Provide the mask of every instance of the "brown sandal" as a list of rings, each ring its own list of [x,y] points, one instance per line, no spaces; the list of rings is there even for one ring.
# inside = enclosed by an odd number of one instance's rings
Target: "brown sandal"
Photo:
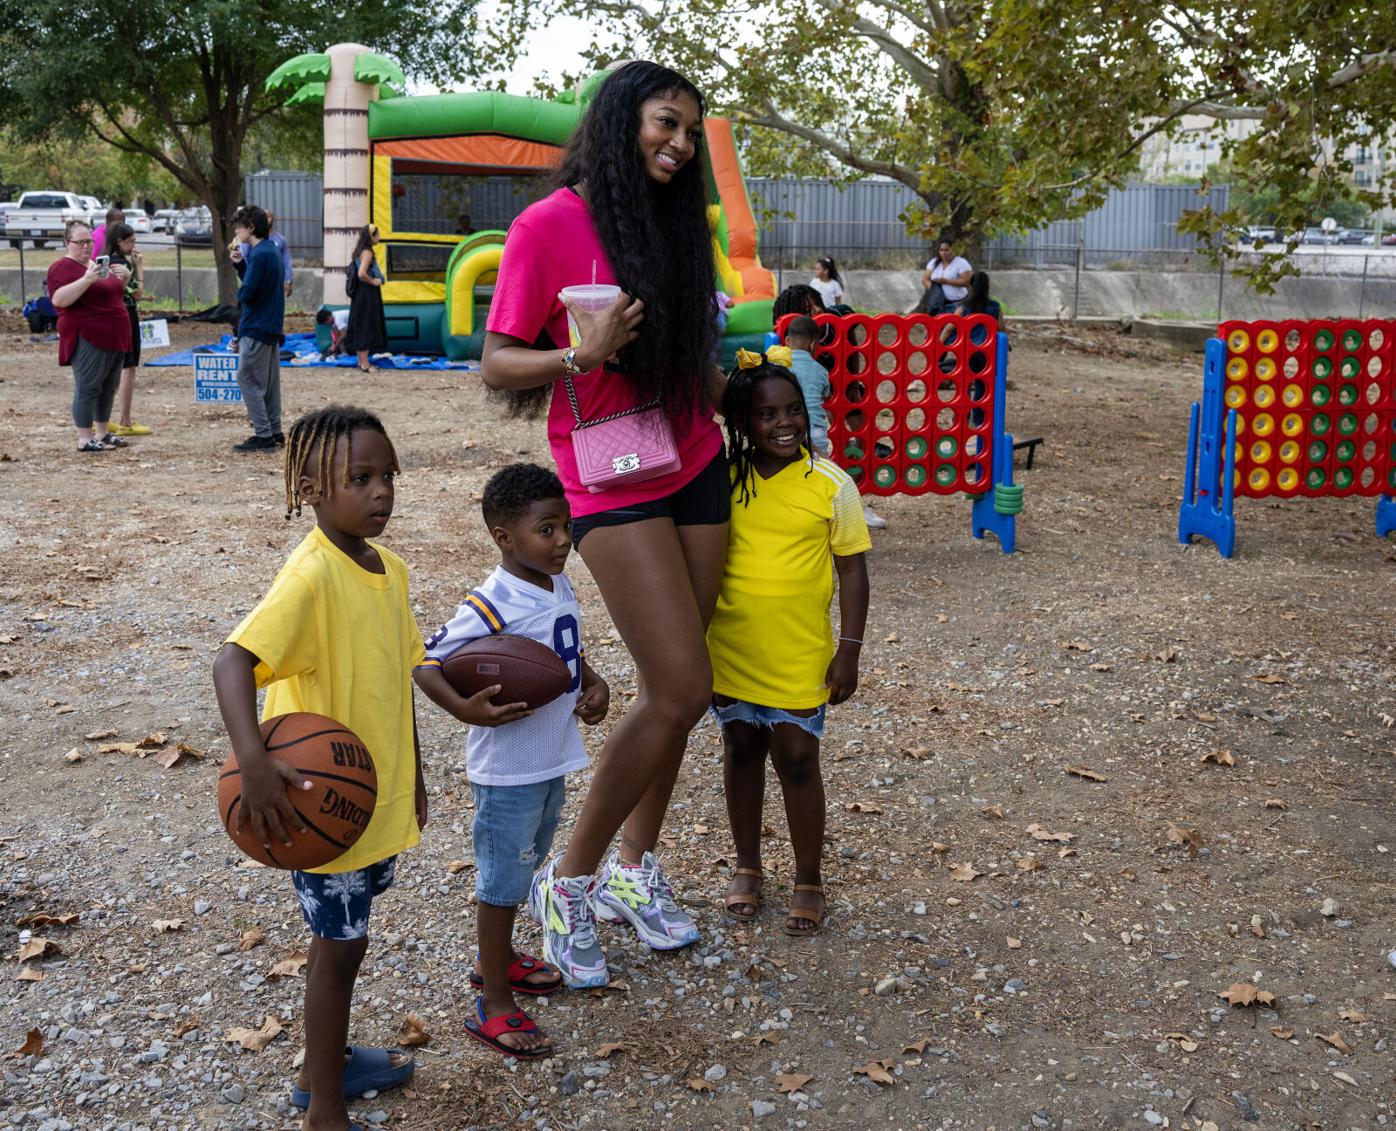
[[[818,934],[828,919],[827,902],[824,910],[817,917],[812,913],[806,914],[792,906],[787,913],[783,926],[784,933],[791,937],[811,937]],[[816,893],[823,897],[823,886],[819,884],[802,884],[796,883],[793,889],[795,893],[806,892]],[[805,926],[792,927],[792,922],[806,924]]]
[[[724,913],[727,918],[738,923],[749,923],[757,917],[760,907],[760,891],[763,874],[762,870],[739,867],[735,869],[734,876],[744,876],[755,877],[758,881],[751,891],[729,894],[725,897]],[[749,906],[753,909],[748,913],[737,912],[736,907]]]

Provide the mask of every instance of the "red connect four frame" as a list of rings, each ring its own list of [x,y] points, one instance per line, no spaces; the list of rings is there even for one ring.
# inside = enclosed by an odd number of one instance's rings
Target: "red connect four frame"
[[[823,337],[813,355],[829,368],[833,394],[826,402],[834,460],[848,472],[863,493],[871,495],[985,493],[994,485],[996,371],[999,365],[997,324],[990,316],[856,315],[817,315]]]
[[[1223,322],[1218,333],[1226,348],[1223,405],[1237,411],[1234,492],[1251,497],[1378,495],[1396,492],[1396,325],[1389,321]]]

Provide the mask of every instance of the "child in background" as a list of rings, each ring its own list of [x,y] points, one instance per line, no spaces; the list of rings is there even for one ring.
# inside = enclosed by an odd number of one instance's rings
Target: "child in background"
[[[570,511],[561,482],[551,471],[531,464],[514,464],[500,470],[486,483],[482,503],[484,521],[500,551],[501,563],[481,586],[469,593],[452,618],[427,642],[426,657],[413,674],[418,685],[433,701],[470,727],[466,763],[476,810],[471,832],[476,856],[479,951],[470,982],[482,991],[466,1027],[469,1035],[504,1055],[533,1060],[553,1054],[553,1045],[514,1000],[514,993],[547,994],[563,985],[561,971],[513,948],[515,911],[528,895],[535,872],[548,856],[565,796],[565,775],[588,765],[576,718],[594,726],[605,717],[610,689],[584,660],[576,596],[563,570],[571,546]],[[536,641],[556,651],[573,673],[572,685],[561,696],[532,712],[522,703],[495,705],[490,700],[501,688],[492,686],[467,699],[453,689],[441,671],[441,662],[471,640],[504,632]]]
[[[828,372],[811,354],[819,333],[818,324],[809,316],[800,316],[791,321],[786,329],[785,342],[791,353],[792,363],[790,367],[800,385],[804,397],[811,450],[815,455],[827,457],[833,452],[828,435],[828,418],[823,402],[833,394]]]
[[[809,452],[804,394],[781,348],[759,355],[740,350],[722,402],[732,467],[733,503],[729,548],[717,608],[707,636],[714,674],[713,713],[722,727],[724,743],[724,788],[738,863],[725,899],[727,916],[744,923],[757,917],[761,895],[761,817],[768,755],[781,783],[795,863],[794,895],[782,929],[789,935],[806,938],[820,931],[826,914],[820,863],[825,827],[825,798],[818,757],[827,703],[840,704],[855,692],[870,592],[864,554],[871,546],[856,485],[836,464]],[[841,624],[836,648],[828,612],[837,572]]]
[[[819,293],[824,308],[831,313],[843,315],[854,313],[853,308],[846,303],[846,292],[834,261],[830,256],[817,259],[813,275],[808,285]]]
[[[391,887],[397,854],[417,843],[428,811],[417,742],[410,671],[422,656],[422,644],[409,603],[407,569],[399,557],[367,540],[382,533],[392,513],[398,460],[379,418],[358,408],[331,406],[304,416],[293,426],[285,452],[287,519],[307,502],[316,513],[316,525],[292,553],[261,602],[230,635],[214,663],[213,676],[222,717],[243,776],[238,828],[250,825],[263,845],[290,844],[288,829],[305,830],[287,791],[312,788],[293,767],[271,756],[259,736],[255,689],[267,687],[263,718],[300,711],[324,714],[355,732],[372,752],[377,773],[377,800],[369,826],[345,854],[323,867],[291,874],[311,936],[305,975],[305,1060],[290,1103],[308,1109],[304,1126],[339,1131],[350,1128],[345,1099],[404,1083],[413,1073],[413,1061],[389,1050],[346,1047],[353,990],[366,947],[372,901]]]

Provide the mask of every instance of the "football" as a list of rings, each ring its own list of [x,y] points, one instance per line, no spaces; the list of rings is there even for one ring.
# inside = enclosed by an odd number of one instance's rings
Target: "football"
[[[475,640],[459,649],[443,662],[442,669],[444,677],[458,693],[468,698],[493,685],[501,685],[501,690],[490,700],[497,705],[524,702],[533,710],[545,705],[564,693],[572,684],[573,676],[567,665],[556,652],[537,641],[509,634],[498,634]]]

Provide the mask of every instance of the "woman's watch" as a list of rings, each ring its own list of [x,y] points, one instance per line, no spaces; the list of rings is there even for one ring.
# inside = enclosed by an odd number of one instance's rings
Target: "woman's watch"
[[[571,378],[579,377],[583,372],[576,360],[576,348],[570,346],[563,351],[562,361],[564,376]]]

